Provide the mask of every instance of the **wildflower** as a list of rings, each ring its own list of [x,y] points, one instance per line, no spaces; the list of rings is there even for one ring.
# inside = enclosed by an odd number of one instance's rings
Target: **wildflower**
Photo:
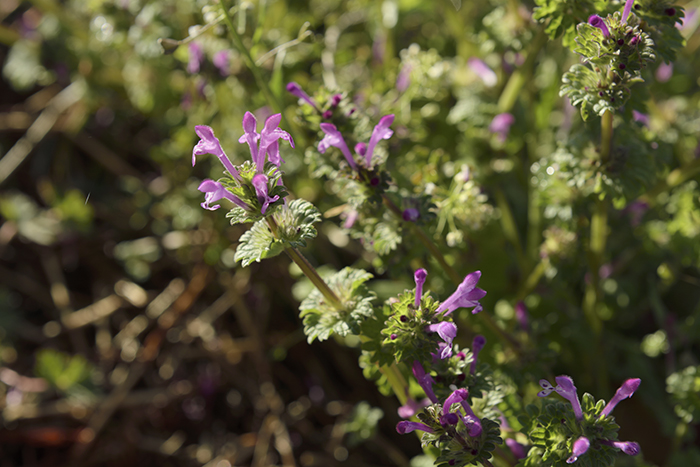
[[[552,392],[556,392],[569,401],[572,405],[575,416],[577,420],[582,420],[583,415],[576,388],[571,377],[563,375],[555,378],[557,385],[556,387],[552,386],[547,380],[540,380],[540,386],[544,389],[538,393],[538,397],[546,397]]]
[[[468,61],[469,66],[482,80],[487,87],[492,87],[496,85],[498,81],[497,75],[495,73],[484,61],[475,57],[471,57]]]
[[[433,403],[437,403],[438,400],[432,388],[432,385],[434,382],[433,378],[428,374],[426,374],[421,364],[416,359],[412,366],[413,373],[416,378],[418,383],[422,388],[426,394],[426,395]]]
[[[347,212],[345,216],[345,219],[342,225],[344,229],[351,229],[354,224],[359,216],[359,212],[355,210],[350,210],[352,211]]]
[[[603,417],[609,415],[619,402],[623,400],[632,396],[639,386],[642,380],[638,378],[633,378],[625,381],[616,392],[615,396],[609,401],[602,411],[600,416]]]
[[[398,414],[401,418],[408,419],[412,417],[420,410],[425,407],[430,403],[429,399],[423,399],[420,403],[407,396],[407,401],[405,405],[401,406],[398,410]]]
[[[328,123],[321,123],[320,128],[325,134],[324,138],[320,141],[318,146],[319,152],[323,154],[331,146],[335,147],[341,150],[349,165],[357,172],[358,168],[342,135],[335,125]]]
[[[310,105],[318,111],[320,110],[314,100],[302,89],[300,85],[295,82],[291,82],[287,84],[286,88],[288,92],[302,100]]]
[[[399,93],[404,93],[409,86],[411,82],[410,75],[411,70],[412,72],[412,66],[408,64],[405,64],[398,73],[396,81],[396,88]]]
[[[248,211],[253,209],[246,203],[236,196],[227,191],[221,183],[210,179],[206,179],[200,183],[198,189],[200,192],[205,193],[205,201],[201,205],[204,209],[211,210],[216,210],[221,207],[219,205],[211,206],[211,204],[224,198],[227,199],[240,207]]]
[[[443,313],[447,315],[460,308],[473,308],[472,313],[475,314],[483,310],[483,306],[477,301],[487,295],[485,290],[475,287],[481,276],[481,271],[477,271],[467,275],[454,293],[439,305],[436,313]]]
[[[444,321],[439,323],[429,325],[424,329],[429,332],[437,332],[446,344],[441,350],[439,356],[441,360],[449,357],[452,355],[452,344],[457,332],[457,328],[455,324],[451,322]]]
[[[638,455],[640,451],[640,447],[638,443],[634,442],[622,441],[600,440],[600,443],[608,446],[613,447],[620,449],[624,453],[628,455],[634,456]]]
[[[588,20],[588,23],[592,26],[600,29],[602,33],[605,38],[610,38],[610,33],[604,20],[600,16],[596,15],[591,15]]]
[[[473,340],[472,347],[472,351],[474,358],[471,364],[470,369],[470,373],[473,375],[475,372],[477,361],[478,355],[485,345],[486,343],[486,338],[481,335],[477,335]]]
[[[255,189],[258,200],[262,206],[261,211],[264,215],[270,203],[273,203],[279,199],[279,195],[272,197],[268,197],[268,178],[265,174],[259,173],[252,177],[252,183]]]
[[[187,68],[188,73],[192,74],[196,74],[200,71],[200,67],[203,62],[204,58],[204,54],[203,50],[201,46],[195,42],[191,42],[188,47],[189,53],[189,59],[188,63]]]
[[[411,222],[415,222],[420,216],[420,214],[418,210],[414,208],[406,208],[402,213],[402,218],[404,221]]]
[[[421,268],[415,271],[414,275],[414,279],[416,284],[416,288],[414,305],[416,309],[420,309],[421,300],[423,293],[423,287],[427,277],[427,271]]]
[[[511,438],[506,438],[505,443],[511,451],[515,458],[518,460],[525,458],[527,455],[525,447],[522,444]]]
[[[648,115],[645,114],[635,110],[632,111],[633,116],[633,120],[640,123],[644,126],[649,126],[649,122],[650,122]]]
[[[529,320],[528,311],[526,306],[523,301],[519,301],[515,307],[515,315],[521,328],[527,332],[529,332]]]
[[[215,66],[220,72],[221,76],[225,77],[230,74],[230,51],[225,49],[217,52],[213,55],[212,61]]]
[[[294,148],[294,142],[289,133],[278,128],[281,118],[281,114],[276,114],[272,115],[266,119],[263,130],[259,135],[256,131],[257,122],[255,117],[251,112],[246,112],[243,119],[243,124],[244,134],[239,139],[239,143],[247,143],[250,149],[251,154],[251,158],[255,165],[258,174],[263,173],[266,154],[269,161],[278,167],[284,162],[279,155],[279,138],[289,142],[291,147]]]
[[[515,119],[513,115],[509,113],[502,113],[495,116],[492,121],[489,127],[489,131],[498,135],[500,141],[503,142],[505,141],[509,133],[511,127],[515,121]]]
[[[397,424],[396,429],[399,434],[404,434],[412,432],[415,430],[419,430],[424,431],[430,433],[434,433],[434,430],[430,427],[422,423],[418,422],[402,421]]]
[[[241,181],[239,173],[223,150],[219,141],[215,136],[212,128],[204,125],[199,125],[194,127],[196,134],[200,137],[200,141],[194,147],[192,155],[192,164],[194,167],[196,160],[196,156],[207,154],[211,154],[217,156],[228,172],[237,180]]]
[[[627,19],[630,13],[634,3],[634,0],[626,0],[626,2],[623,11],[621,21],[622,25],[627,23]]]
[[[569,464],[573,463],[577,461],[578,457],[586,453],[590,447],[590,443],[589,439],[584,436],[581,436],[574,442],[572,451],[572,455],[565,461]]]
[[[390,115],[383,116],[373,130],[365,155],[366,163],[367,167],[371,167],[371,160],[374,149],[379,141],[383,139],[388,139],[393,135],[393,131],[389,128],[394,120],[394,114],[388,114]]]
[[[673,75],[674,68],[673,63],[662,63],[656,70],[655,76],[658,82],[664,83],[670,80]]]

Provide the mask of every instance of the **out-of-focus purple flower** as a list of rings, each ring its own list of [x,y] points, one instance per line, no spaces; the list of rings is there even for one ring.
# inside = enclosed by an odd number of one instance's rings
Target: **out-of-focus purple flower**
[[[572,451],[572,455],[566,461],[569,465],[577,461],[578,457],[586,453],[590,446],[590,441],[585,436],[581,436],[574,442]]]
[[[404,93],[409,86],[411,82],[410,75],[411,69],[412,71],[412,66],[408,64],[405,64],[398,73],[396,81],[396,88],[399,93]]]
[[[376,35],[372,47],[373,60],[375,65],[382,65],[384,61],[384,58],[386,50],[386,34],[380,31]]]
[[[648,115],[645,114],[635,110],[632,111],[633,116],[633,120],[640,123],[644,126],[649,126],[649,120],[650,122]]]
[[[217,52],[213,55],[212,61],[215,66],[223,77],[229,76],[230,72],[230,50],[225,49]]]
[[[543,390],[538,393],[538,397],[546,397],[552,392],[556,392],[566,399],[571,403],[576,419],[580,421],[583,417],[582,411],[576,388],[571,377],[564,375],[555,378],[557,385],[556,387],[552,386],[548,381],[543,379],[539,382]]]
[[[467,275],[454,293],[439,305],[436,313],[443,313],[447,315],[460,308],[474,308],[471,313],[475,314],[479,312],[483,309],[482,305],[478,301],[486,295],[486,291],[476,287],[481,275],[481,271],[477,271]]]
[[[236,179],[240,181],[241,179],[238,171],[233,165],[228,157],[222,149],[219,139],[215,137],[213,130],[211,127],[203,125],[196,125],[195,130],[196,134],[200,137],[200,141],[194,146],[192,156],[192,164],[194,167],[196,160],[196,156],[200,156],[206,154],[212,154],[219,158],[219,159],[229,173]]]
[[[524,302],[520,301],[515,305],[515,315],[518,322],[520,326],[524,331],[529,332],[529,316],[527,308]]]
[[[497,75],[484,61],[480,59],[475,57],[468,58],[468,65],[482,80],[487,87],[492,87],[496,85],[498,81]]]
[[[418,209],[412,208],[406,208],[402,213],[402,217],[404,221],[411,222],[415,222],[420,217],[420,213]]]
[[[634,0],[626,0],[621,19],[621,24],[626,24],[627,22],[628,17],[630,13],[634,3]]]
[[[516,459],[519,460],[525,458],[527,454],[526,448],[522,444],[511,438],[506,438],[505,442],[508,447],[511,451]]]
[[[393,131],[389,128],[393,122],[395,117],[393,114],[389,114],[380,118],[378,123],[373,130],[369,143],[366,150],[365,157],[367,167],[370,168],[374,149],[379,141],[383,139],[388,139],[393,135]]]
[[[218,205],[211,206],[211,204],[225,198],[242,208],[250,212],[251,207],[239,198],[227,191],[221,183],[210,179],[206,179],[201,182],[198,188],[199,191],[205,194],[205,201],[201,204],[202,208],[209,210],[216,210],[221,207]]]
[[[621,441],[599,440],[601,444],[620,449],[624,453],[631,456],[637,456],[640,452],[640,447],[637,442]]]
[[[597,15],[591,15],[588,20],[588,23],[592,26],[601,30],[602,33],[605,38],[609,38],[610,34],[609,30],[603,18]]]
[[[200,71],[200,67],[203,62],[204,58],[204,54],[203,50],[201,46],[195,42],[190,42],[188,49],[189,51],[189,59],[188,63],[187,68],[188,73],[192,74],[196,74]]]
[[[416,270],[414,274],[414,278],[416,285],[415,297],[414,302],[414,307],[419,310],[421,301],[423,294],[423,287],[425,282],[427,278],[427,271],[421,267],[420,269]]]
[[[418,422],[402,421],[397,424],[396,429],[399,434],[404,434],[412,432],[416,430],[424,431],[429,433],[433,433],[434,431],[432,428],[422,423]]]
[[[333,108],[337,107],[342,100],[342,94],[338,93],[339,94],[334,94],[331,99],[331,105]]]
[[[355,145],[354,149],[355,153],[361,156],[362,157],[364,157],[367,152],[367,144],[363,142],[360,142]]]
[[[674,68],[673,63],[662,63],[657,69],[655,75],[657,81],[663,83],[669,81],[673,75]]]
[[[319,152],[323,154],[328,148],[332,146],[340,149],[350,166],[356,171],[359,169],[341,133],[334,124],[326,123],[321,123],[320,128],[325,134],[324,138],[319,142],[318,147]]]
[[[319,108],[313,99],[302,89],[300,85],[295,82],[291,82],[287,84],[286,88],[288,92],[309,104],[319,112]]]
[[[333,115],[333,111],[329,109],[329,110],[324,111],[322,115],[322,118],[326,120],[330,120],[331,119]]]
[[[264,214],[269,206],[269,204],[273,203],[279,199],[279,195],[272,197],[268,196],[268,178],[265,174],[259,173],[252,178],[252,183],[255,189],[258,200],[262,206],[261,213]]]
[[[440,351],[439,358],[442,360],[449,358],[452,354],[452,343],[457,333],[457,328],[455,324],[451,322],[444,321],[439,323],[429,325],[424,329],[428,332],[437,332],[440,337],[447,345]]]
[[[474,375],[476,367],[478,356],[480,352],[486,344],[486,338],[481,335],[476,335],[473,340],[471,349],[473,354],[473,360],[470,367],[470,374]]]
[[[433,403],[437,403],[438,400],[432,388],[432,385],[434,381],[430,375],[425,373],[425,371],[419,361],[415,360],[412,366],[412,371],[418,383],[422,388],[427,396]]]
[[[646,212],[649,208],[648,202],[640,201],[634,201],[626,206],[623,212],[626,212],[630,217],[630,224],[635,227],[641,223],[642,218]]]
[[[359,215],[358,211],[354,210],[353,210],[346,213],[345,221],[343,223],[343,228],[348,229],[352,228]]]
[[[623,400],[632,396],[639,386],[642,379],[636,378],[626,380],[616,392],[614,396],[607,404],[602,411],[600,417],[603,417],[609,415],[619,402]]]
[[[697,8],[690,8],[685,11],[685,16],[680,21],[680,23],[676,22],[676,27],[682,32],[693,32],[697,23],[700,18],[700,10]]]
[[[502,113],[495,116],[489,126],[489,131],[498,135],[501,142],[504,142],[509,134],[510,128],[514,123],[515,119],[513,115],[509,113]]]
[[[418,402],[407,396],[407,401],[405,405],[401,406],[398,410],[398,414],[401,418],[408,419],[412,417],[420,410],[430,404],[429,398],[423,399],[422,401]]]

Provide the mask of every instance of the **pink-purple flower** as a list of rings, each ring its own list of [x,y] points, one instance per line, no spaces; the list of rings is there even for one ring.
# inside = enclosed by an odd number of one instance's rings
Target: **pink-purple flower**
[[[211,206],[211,204],[222,199],[227,199],[242,208],[249,211],[252,208],[246,203],[236,196],[227,191],[221,183],[210,179],[206,179],[201,182],[198,188],[199,191],[205,194],[205,201],[201,205],[204,209],[211,210],[216,210],[221,207],[218,205]]]
[[[556,387],[551,385],[547,380],[540,380],[540,386],[544,389],[538,393],[538,397],[547,397],[551,392],[556,392],[566,399],[571,403],[575,416],[577,420],[582,420],[583,414],[577,392],[576,388],[571,377],[564,375],[555,378],[557,385]]]
[[[638,388],[642,380],[638,378],[633,378],[625,381],[616,392],[614,396],[606,405],[602,411],[600,416],[603,417],[609,415],[619,402],[627,398],[630,398]]]
[[[473,308],[472,313],[475,314],[482,311],[483,307],[478,301],[486,295],[486,291],[475,286],[481,277],[481,271],[477,271],[468,274],[453,294],[440,304],[436,313],[443,313],[447,315],[460,308]]]
[[[440,337],[446,344],[441,350],[439,356],[441,360],[448,358],[452,355],[452,344],[457,332],[457,328],[455,324],[451,322],[445,321],[438,323],[429,325],[424,329],[429,332],[437,332]]]
[[[204,60],[204,52],[201,46],[195,42],[191,42],[188,47],[189,53],[189,59],[188,63],[187,68],[188,73],[192,74],[196,74],[200,71],[200,67]]]
[[[597,15],[591,15],[588,20],[588,23],[592,26],[601,30],[602,33],[605,38],[609,38],[610,34],[609,30],[603,18]]]
[[[374,129],[370,138],[369,144],[359,143],[355,146],[355,152],[365,158],[365,164],[367,168],[371,168],[371,162],[374,150],[379,141],[383,139],[388,139],[393,135],[393,131],[389,128],[394,120],[394,115],[390,114],[382,117]],[[325,135],[318,145],[319,152],[325,153],[328,148],[332,146],[340,149],[349,164],[353,170],[359,171],[358,166],[342,134],[335,125],[328,123],[321,123],[320,126]]]
[[[576,462],[579,457],[587,452],[590,446],[590,440],[584,436],[581,436],[573,443],[572,454],[566,461],[569,464]]]
[[[319,109],[316,103],[301,87],[297,82],[291,82],[286,85],[286,90],[296,97],[312,106],[312,107],[318,111]]]

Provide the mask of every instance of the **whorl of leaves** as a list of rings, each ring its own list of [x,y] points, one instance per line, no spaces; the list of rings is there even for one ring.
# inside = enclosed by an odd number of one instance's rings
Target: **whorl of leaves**
[[[361,323],[373,314],[372,302],[376,296],[368,290],[364,283],[374,276],[366,271],[347,267],[325,280],[344,306],[344,310],[337,310],[332,304],[328,303],[318,290],[314,290],[300,305],[300,316],[303,320],[305,334],[309,343],[316,339],[321,340],[326,340],[334,333],[343,336],[359,333]]]
[[[228,173],[218,181],[230,192],[252,207],[254,210],[247,210],[240,207],[234,207],[226,216],[230,221],[232,225],[250,222],[255,222],[275,213],[279,207],[284,204],[284,199],[288,194],[285,187],[278,183],[283,174],[274,164],[267,163],[265,167],[265,174],[268,178],[268,195],[272,198],[279,195],[279,199],[269,205],[264,215],[260,213],[262,206],[257,197],[257,195],[252,183],[252,178],[257,174],[255,166],[252,162],[246,161],[245,163],[237,167],[243,182],[239,182]]]

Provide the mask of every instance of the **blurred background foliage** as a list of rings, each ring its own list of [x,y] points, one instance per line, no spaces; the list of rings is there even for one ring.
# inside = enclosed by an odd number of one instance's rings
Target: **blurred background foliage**
[[[241,50],[233,45],[215,4],[200,0],[4,0],[0,5],[0,328],[1,465],[304,465],[431,465],[415,440],[395,434],[397,400],[379,395],[357,366],[359,344],[350,337],[306,345],[296,308],[311,288],[284,256],[243,268],[234,261],[235,245],[245,229],[200,208],[199,180],[220,174],[217,160],[204,159],[193,169],[190,160],[197,125],[212,125],[232,160],[246,160],[248,149],[237,143],[245,110],[262,117],[282,111],[297,148],[283,148],[285,182],[293,196],[314,202],[325,217],[307,251],[315,264],[338,270],[349,265],[370,270],[376,278],[367,284],[382,301],[410,287],[416,240],[399,236],[377,252],[363,235],[342,228],[343,194],[330,178],[311,176],[320,163],[309,115],[284,88],[292,80],[320,99],[338,93],[373,123],[388,112],[397,115],[384,163],[405,200],[427,198],[435,207],[425,226],[461,275],[481,269],[485,309],[501,327],[518,335],[529,351],[515,361],[481,322],[460,314],[465,327],[456,340],[467,345],[474,333],[486,334],[493,345],[481,355],[510,378],[520,401],[533,402],[538,379],[570,373],[582,391],[607,399],[626,377],[643,379],[637,395],[616,411],[622,438],[640,441],[644,457],[619,459],[618,465],[700,466],[697,426],[700,384],[700,189],[698,185],[700,119],[699,2],[680,1],[687,14],[679,31],[687,42],[671,64],[658,60],[644,74],[646,85],[633,96],[646,119],[616,116],[616,134],[623,153],[616,172],[596,178],[579,162],[595,151],[597,118],[586,122],[559,92],[562,75],[579,59],[532,18],[533,1],[491,0],[482,2],[395,0],[266,0],[230,2],[234,25],[271,92],[268,97]],[[603,295],[593,317],[582,312],[590,263],[587,255],[592,207],[601,192],[615,203],[608,213],[609,238],[598,274]],[[430,290],[443,297],[452,290],[445,274],[432,262]],[[511,112],[515,122],[504,134],[489,128],[496,114]],[[514,306],[522,300],[530,313],[529,327],[520,326]],[[512,81],[522,82],[518,93],[508,91]]]

